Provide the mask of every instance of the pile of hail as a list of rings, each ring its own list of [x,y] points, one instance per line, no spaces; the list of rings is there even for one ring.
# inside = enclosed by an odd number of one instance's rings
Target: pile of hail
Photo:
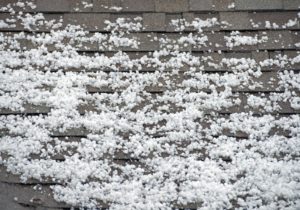
[[[211,52],[209,37],[203,30],[231,23],[221,23],[215,18],[187,20],[181,19],[171,21],[178,31],[175,37],[152,34],[144,38],[151,42],[159,42],[157,50],[140,53],[142,41],[140,32],[143,28],[141,17],[119,18],[114,21],[105,21],[107,32],[90,32],[77,25],[65,24],[62,19],[47,20],[43,14],[19,12],[22,7],[36,7],[31,3],[20,2],[0,9],[10,13],[11,18],[0,21],[0,28],[15,28],[19,23],[28,31],[0,32],[0,112],[7,113],[0,115],[0,162],[8,172],[20,175],[20,180],[26,183],[30,178],[50,183],[54,198],[75,207],[96,208],[108,205],[111,210],[152,209],[170,209],[194,204],[200,209],[229,209],[233,208],[250,209],[300,209],[300,114],[300,75],[285,67],[300,63],[300,54],[293,57],[282,55],[257,61],[251,57],[228,57],[224,51]],[[227,47],[231,49],[242,46],[252,46],[268,41],[268,36],[261,37],[244,35],[237,30],[223,37]],[[201,55],[186,49],[195,47],[209,49]],[[50,32],[38,32],[38,28],[47,28]],[[274,66],[280,70],[272,71],[263,71]],[[183,33],[186,28],[193,28],[193,32]],[[20,7],[18,12],[14,7]]]

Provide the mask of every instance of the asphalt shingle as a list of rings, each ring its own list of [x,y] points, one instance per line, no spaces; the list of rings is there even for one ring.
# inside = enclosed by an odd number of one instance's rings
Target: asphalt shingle
[[[157,13],[158,12],[165,12],[169,13],[180,12],[187,12],[189,8],[188,0],[155,0],[155,5]]]
[[[144,13],[143,16],[143,26],[146,28],[143,30],[148,31],[165,31],[166,25],[166,17],[165,13]]]
[[[235,3],[235,9],[238,10],[276,10],[283,9],[283,7],[282,0],[250,0],[252,1],[246,0],[236,0]]]

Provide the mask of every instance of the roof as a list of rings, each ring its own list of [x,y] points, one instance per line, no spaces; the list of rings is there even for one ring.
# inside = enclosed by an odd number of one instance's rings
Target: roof
[[[300,135],[300,71],[299,0],[64,0],[1,0],[0,6],[0,207],[5,210],[92,208],[123,209],[248,209],[254,208],[269,209],[300,209],[299,175]]]

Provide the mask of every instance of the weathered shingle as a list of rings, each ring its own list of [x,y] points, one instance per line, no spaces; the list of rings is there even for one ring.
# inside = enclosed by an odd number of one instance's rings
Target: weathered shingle
[[[71,10],[70,5],[70,1],[66,0],[50,0],[52,1],[44,0],[37,0],[37,11],[48,12],[67,12]]]
[[[261,12],[257,13],[249,13],[249,17],[252,25],[255,30],[268,29],[283,29],[287,28],[288,29],[298,29],[299,27],[299,21],[297,17],[297,12]]]
[[[252,28],[249,17],[248,12],[220,12],[220,20],[223,24],[225,21],[225,27],[224,25],[223,29],[230,30],[245,30],[250,29]]]
[[[70,13],[64,15],[64,23],[65,25],[70,24],[79,25],[86,29],[86,30],[95,31],[103,31],[106,26],[105,21],[105,20],[109,20],[109,14],[93,13]]]
[[[146,28],[143,30],[148,31],[165,31],[166,25],[166,17],[165,13],[144,13],[143,16],[143,26]]]
[[[116,11],[111,8],[121,8],[122,4],[121,6],[121,0],[93,0],[93,11],[96,12],[112,12]]]
[[[268,37],[267,41],[259,44],[259,49],[286,49],[295,48],[293,41],[291,32],[289,31],[269,31],[265,32],[260,32],[260,37],[266,36],[267,37]]]
[[[154,38],[158,36],[154,33],[139,33],[135,34],[133,33],[128,37],[134,37],[140,44],[138,49],[137,49],[130,47],[124,47],[123,50],[127,51],[153,51],[159,49],[159,41]]]
[[[281,9],[283,8],[282,1],[283,0],[236,0],[235,3],[235,9],[238,10],[272,10]]]
[[[189,11],[211,11],[213,8],[213,0],[200,0],[202,1],[196,0],[190,0],[189,3]]]
[[[174,14],[166,14],[166,18],[165,23],[166,21],[166,31],[168,32],[172,32],[176,31],[177,27],[174,25],[173,20],[177,20],[187,17],[184,15],[188,13],[179,14],[181,13],[176,13]]]
[[[155,7],[154,0],[138,0],[140,1],[132,0],[123,0],[121,4],[122,8],[122,11],[139,12],[155,11]]]
[[[235,6],[235,0],[214,0],[213,3],[213,10],[218,11],[230,11],[234,10]]]
[[[184,12],[188,11],[189,7],[188,0],[155,0],[155,7],[157,12]]]
[[[80,0],[69,0],[70,4],[71,13],[72,12],[91,12],[93,7],[93,1],[91,0],[85,0],[84,2]]]
[[[287,10],[299,10],[300,8],[300,0],[283,0],[283,8]]]
[[[269,59],[269,55],[268,51],[253,51],[251,52],[252,58],[253,59],[254,59],[257,64],[258,62],[258,64],[263,61]],[[261,70],[266,70],[264,69],[268,70],[268,68],[264,68]]]
[[[21,7],[15,4],[18,2],[15,0],[1,0],[0,3],[0,8],[5,8],[3,7],[9,8],[6,6],[10,5],[9,6],[14,9],[14,11],[31,12],[35,12],[36,10],[36,1],[38,0],[28,0],[25,2],[30,3],[32,3],[30,4],[34,6],[32,7],[27,4],[26,4],[22,7]],[[20,0],[19,2],[21,2]]]

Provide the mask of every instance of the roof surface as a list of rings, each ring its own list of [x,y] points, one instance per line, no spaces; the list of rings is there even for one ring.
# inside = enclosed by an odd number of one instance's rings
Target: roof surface
[[[0,0],[0,210],[9,210],[90,208],[127,209],[300,209],[300,75],[299,0],[84,0]]]

